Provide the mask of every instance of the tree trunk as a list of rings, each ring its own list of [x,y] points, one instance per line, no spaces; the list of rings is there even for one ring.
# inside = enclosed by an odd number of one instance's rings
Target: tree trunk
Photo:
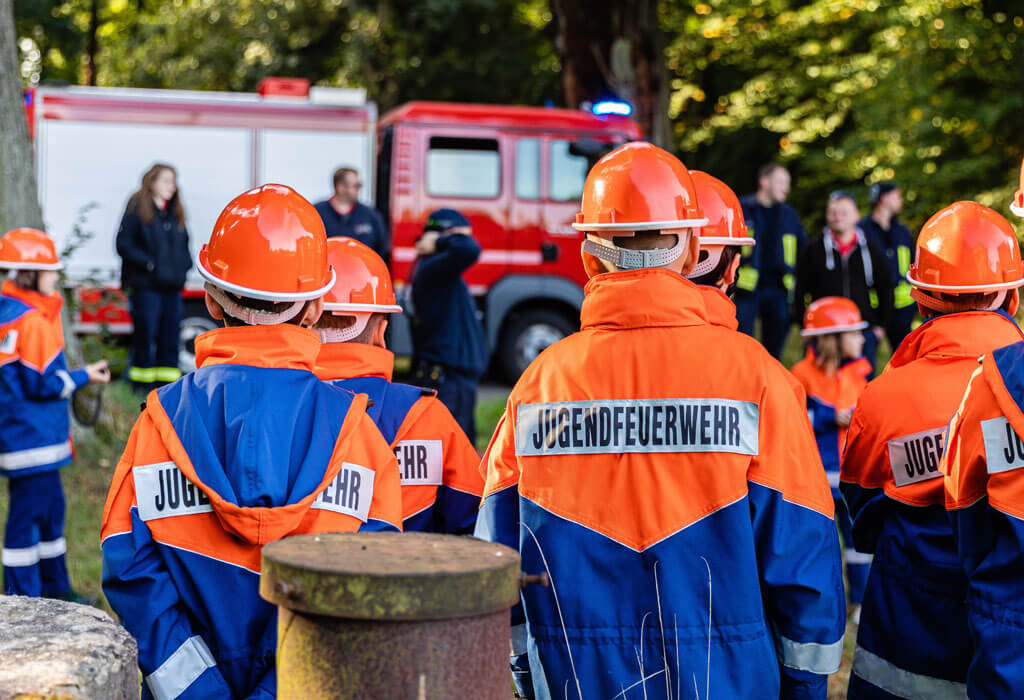
[[[24,96],[19,63],[12,0],[0,0],[0,124],[4,125],[0,130],[0,233],[23,226],[43,229],[43,220],[38,198],[33,152],[24,109]],[[71,329],[70,321],[66,305],[62,313],[68,363],[73,367],[82,364],[81,348]]]
[[[96,55],[98,51],[98,36],[97,38],[99,19],[99,0],[90,0],[90,10],[86,51],[85,84],[95,86],[97,82]]]
[[[570,108],[578,108],[583,102],[594,102],[610,90],[633,105],[634,117],[650,140],[663,147],[671,147],[671,134],[668,116],[669,87],[664,54],[664,42],[657,16],[658,0],[642,0],[627,3],[589,2],[582,0],[551,0],[551,8],[557,23],[556,47],[562,62],[562,81],[566,104]]]

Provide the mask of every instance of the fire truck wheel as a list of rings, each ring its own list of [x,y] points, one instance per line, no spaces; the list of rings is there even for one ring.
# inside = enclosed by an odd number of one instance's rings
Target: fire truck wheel
[[[498,353],[498,359],[501,370],[507,381],[514,383],[531,362],[547,347],[577,330],[578,326],[564,315],[555,311],[533,309],[514,314],[506,323],[501,336],[501,342]]]
[[[195,340],[197,336],[207,331],[217,328],[218,324],[211,318],[201,316],[191,315],[185,317],[182,322],[180,333],[179,367],[183,372],[187,373],[195,370]]]

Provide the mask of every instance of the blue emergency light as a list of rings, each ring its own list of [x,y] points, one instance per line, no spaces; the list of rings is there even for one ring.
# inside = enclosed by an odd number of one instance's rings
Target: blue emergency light
[[[632,114],[633,108],[631,104],[627,102],[615,100],[602,100],[594,104],[591,109],[592,113],[596,115],[615,115],[628,116]]]

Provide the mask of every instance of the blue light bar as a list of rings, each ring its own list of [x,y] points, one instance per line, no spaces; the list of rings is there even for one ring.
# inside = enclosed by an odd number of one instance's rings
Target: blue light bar
[[[604,100],[594,104],[591,109],[592,113],[596,115],[607,115],[611,114],[624,116],[628,116],[632,114],[633,109],[631,104],[622,101]]]

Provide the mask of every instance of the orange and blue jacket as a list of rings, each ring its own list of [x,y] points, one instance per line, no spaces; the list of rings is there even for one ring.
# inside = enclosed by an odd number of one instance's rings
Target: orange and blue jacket
[[[312,371],[320,341],[312,331],[289,325],[217,329],[196,339],[197,371],[149,395],[113,477],[102,521],[103,589],[109,603],[138,643],[144,697],[173,698],[275,696],[276,608],[260,598],[258,591],[261,545],[287,536],[311,533],[401,529],[401,496],[395,457],[365,412],[366,398],[322,383]]]
[[[383,348],[351,342],[322,344],[314,371],[321,378],[356,394],[366,394],[372,402],[367,412],[393,450],[398,462],[402,485],[403,531],[435,532],[453,534],[471,534],[475,525],[483,488],[483,480],[479,471],[480,457],[448,410],[434,395],[433,391],[391,381],[394,362],[394,354]]]
[[[1023,338],[1012,318],[1000,312],[979,311],[934,316],[908,335],[895,352],[885,372],[869,384],[859,400],[851,422],[842,463],[841,488],[853,519],[853,538],[856,549],[874,555],[860,620],[853,672],[861,681],[885,689],[913,679],[916,697],[942,697],[944,689],[957,688],[961,697],[970,659],[970,643],[964,603],[967,582],[957,557],[955,543],[944,505],[943,482],[939,465],[945,440],[945,431],[981,354]]]
[[[8,280],[0,287],[0,475],[15,478],[57,469],[71,462],[72,456],[68,406],[73,392],[89,382],[85,369],[69,371],[66,363],[60,313],[62,301],[59,295],[45,296],[37,292],[21,289]]]
[[[809,345],[806,356],[792,367],[791,371],[805,389],[807,411],[813,428],[819,451],[834,498],[839,498],[840,455],[847,436],[847,428],[839,426],[836,420],[836,412],[853,409],[872,372],[871,364],[863,357],[844,362],[832,376],[816,364],[816,356],[813,346]]]
[[[526,573],[548,572],[551,587],[528,586],[513,613],[513,665],[521,670],[528,665],[535,697],[613,697],[625,690],[657,699],[696,682],[698,696],[826,698],[826,678],[839,664],[845,620],[839,548],[830,493],[795,381],[753,338],[710,324],[700,289],[681,276],[662,268],[598,275],[586,285],[579,332],[547,348],[518,380],[484,459],[486,485],[476,535],[518,549]]]
[[[1024,682],[1024,656],[1019,645],[1024,622],[1024,443],[1024,341],[987,353],[971,377],[966,393],[949,427],[946,449],[941,467],[945,475],[945,501],[959,560],[968,579],[966,607],[973,648],[967,675],[967,692],[970,698],[988,699],[1018,697]]]

